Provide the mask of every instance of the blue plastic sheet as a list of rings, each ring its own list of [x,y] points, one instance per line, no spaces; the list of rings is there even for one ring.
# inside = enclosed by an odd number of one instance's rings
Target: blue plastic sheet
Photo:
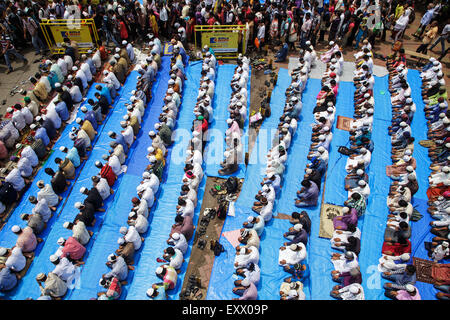
[[[225,132],[228,128],[226,121],[229,117],[228,107],[232,92],[230,84],[233,76],[236,65],[232,65],[226,64],[219,67],[217,72],[214,99],[213,104],[214,112],[213,117],[214,119],[210,125],[209,130],[209,139],[208,144],[205,148],[204,156],[204,160],[206,164],[206,174],[209,176],[214,176],[223,177],[218,172],[221,168],[220,163],[223,159],[223,152],[225,151],[226,145],[224,140]],[[238,169],[235,173],[227,176],[235,176],[239,178],[244,178],[246,168],[244,162],[245,151]],[[244,124],[242,142],[248,151],[248,146],[247,141],[248,121],[249,115]],[[250,95],[251,73],[249,72],[247,91],[247,108],[250,109]]]
[[[271,139],[276,129],[280,116],[282,115],[285,102],[285,91],[290,84],[291,80],[287,69],[281,68],[278,75],[277,84],[273,90],[270,103],[272,112],[271,116],[264,121],[261,127],[246,170],[244,183],[239,196],[235,204],[235,217],[227,216],[222,232],[234,230],[241,228],[243,223],[248,215],[253,213],[248,205],[253,203],[255,194],[258,192],[262,176],[266,163],[265,161],[267,152],[271,145]],[[225,252],[215,258],[208,289],[207,300],[216,300],[231,299],[236,297],[232,292],[234,276],[233,275],[234,270],[233,263],[235,254],[235,250],[231,244],[221,236],[220,243],[224,246]],[[267,228],[272,228],[271,224],[278,225],[272,220],[267,226]],[[262,247],[260,253],[265,253]],[[263,279],[258,286],[259,290]],[[266,237],[264,232],[262,238]]]
[[[71,291],[67,298],[74,300],[86,300],[95,297],[98,291],[102,289],[98,283],[102,275],[110,271],[106,264],[108,255],[115,252],[118,247],[117,240],[120,237],[119,230],[121,226],[127,226],[128,213],[130,212],[132,207],[131,202],[132,197],[136,196],[136,188],[142,180],[142,174],[149,162],[143,158],[147,153],[147,147],[151,145],[151,140],[147,133],[151,130],[154,130],[154,123],[159,122],[158,117],[162,110],[163,103],[163,99],[167,90],[170,66],[170,57],[163,57],[161,68],[152,88],[152,99],[148,104],[141,125],[141,129],[129,152],[126,164],[128,167],[127,172],[119,177],[121,180],[119,186],[111,197],[113,198],[112,202],[109,207],[103,224],[88,255],[85,260],[81,274],[79,287]],[[135,264],[139,262],[140,250],[135,253]],[[133,271],[130,271],[127,281],[130,283],[133,276]],[[126,292],[126,286],[124,286],[122,291]]]
[[[63,207],[55,219],[52,227],[47,236],[46,240],[43,244],[39,255],[35,257],[26,275],[12,294],[15,299],[25,299],[29,297],[37,298],[41,293],[35,279],[36,275],[41,272],[47,273],[53,270],[54,266],[49,260],[50,255],[56,252],[58,248],[57,241],[59,237],[67,237],[71,236],[72,231],[63,228],[64,221],[73,221],[78,212],[74,207],[75,202],[82,201],[86,197],[79,192],[81,187],[92,187],[91,177],[98,174],[99,170],[95,165],[96,160],[102,160],[102,155],[108,152],[111,139],[107,134],[110,131],[121,131],[120,122],[127,111],[124,104],[128,102],[131,95],[131,91],[135,88],[137,81],[138,71],[132,71],[126,81],[120,92],[121,94],[115,101],[115,108],[111,110],[109,116],[98,130],[98,139],[77,180],[73,185],[72,190]],[[94,232],[94,238],[99,228],[103,223],[105,213],[96,213],[96,226],[87,228]],[[112,196],[104,201],[105,209],[111,204]],[[94,241],[90,241],[86,248],[88,253]],[[113,188],[117,188],[117,182]]]
[[[155,269],[162,264],[156,261],[157,258],[162,256],[163,251],[167,246],[166,239],[167,241],[176,213],[177,201],[182,181],[181,181],[184,171],[185,151],[189,142],[191,135],[183,135],[176,135],[174,144],[169,152],[168,159],[170,159],[169,167],[167,169],[167,178],[164,183],[160,185],[160,194],[158,199],[152,207],[152,219],[149,229],[144,237],[145,238],[139,262],[136,264],[132,283],[127,287],[126,300],[147,300],[146,291],[153,283],[160,282],[155,273]],[[194,119],[193,109],[195,105],[199,88],[200,74],[202,65],[201,61],[192,63],[186,68],[186,75],[188,79],[184,83],[183,94],[183,98],[177,121],[177,130],[182,130],[190,133],[191,126]],[[178,299],[190,255],[190,246],[185,255],[185,262],[180,270],[176,287],[169,292],[169,299]],[[200,204],[203,197],[205,177],[198,190],[198,203]],[[201,206],[198,205],[194,214],[194,224],[196,224]]]

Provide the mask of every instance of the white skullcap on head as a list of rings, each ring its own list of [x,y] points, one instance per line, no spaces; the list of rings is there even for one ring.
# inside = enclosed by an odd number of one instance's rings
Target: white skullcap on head
[[[365,186],[366,184],[367,183],[363,180],[359,180],[358,183],[359,186]]]
[[[320,146],[317,150],[321,153],[325,152],[325,148],[322,146]]]
[[[117,244],[120,246],[125,243],[125,239],[121,237],[118,239],[117,240]]]
[[[449,242],[445,241],[443,241],[442,244],[444,247],[448,247],[449,246]]]
[[[124,39],[122,42],[123,45],[126,45],[127,43],[126,39],[125,41]]]
[[[114,58],[119,59],[120,59],[120,55],[118,54],[116,54],[115,53]]]
[[[445,165],[442,169],[443,172],[448,173],[450,171],[450,167],[446,166]]]
[[[109,262],[110,262],[114,260],[115,254],[110,254],[107,258]]]
[[[65,240],[63,237],[61,237],[57,240],[57,244],[61,246],[64,244]]]
[[[289,290],[288,295],[290,297],[296,297],[298,294],[296,290]]]
[[[150,297],[153,295],[155,290],[153,288],[149,288],[146,292],[147,296]]]
[[[57,261],[58,260],[58,256],[54,254],[50,256],[50,260],[52,263]]]
[[[408,155],[404,155],[406,156],[403,156],[403,160],[406,162],[407,162],[411,159],[410,158]]]
[[[72,69],[72,71],[76,71],[79,69],[75,66],[73,66]]]
[[[406,127],[407,125],[407,123],[403,121],[401,122],[400,123],[401,128],[402,127]]]
[[[63,227],[67,229],[69,227],[70,223],[71,222],[66,221],[65,223],[64,221]]]
[[[363,176],[364,172],[362,169],[358,169],[356,173],[357,173],[357,175],[361,176],[362,174]]]
[[[405,253],[400,256],[401,258],[401,260],[405,261],[409,261],[410,259],[410,255],[407,253]]]
[[[180,234],[175,232],[175,233],[172,234],[171,238],[175,240],[179,240],[180,238]]]
[[[325,140],[325,135],[321,134],[322,135],[319,135],[318,139],[321,141]]]
[[[294,230],[299,231],[303,228],[303,225],[299,223],[298,223],[294,225]]]
[[[370,96],[370,94],[369,93],[365,93],[364,96],[364,98],[369,98]]]
[[[149,156],[149,161],[152,163],[156,162],[157,160],[155,156],[151,156],[150,158]]]
[[[156,134],[153,130],[149,132],[149,136],[156,136]]]
[[[407,166],[406,169],[408,172],[413,172],[414,170],[412,166]]]
[[[0,247],[0,256],[4,256],[7,252],[7,248],[3,247]]]
[[[349,288],[350,293],[355,294],[357,294],[359,292],[359,288],[357,286],[353,285]]]
[[[411,292],[410,293],[414,292],[415,288],[413,285],[409,284],[408,283],[405,287],[407,292]]]
[[[75,208],[80,209],[82,207],[82,203],[80,202],[76,202],[74,205]]]
[[[253,222],[254,217],[253,216],[249,216],[248,215],[247,220],[249,223]]]
[[[146,179],[150,178],[151,174],[147,171],[145,171],[142,176],[145,180]]]
[[[349,208],[347,207],[343,207],[342,210],[343,213],[345,213],[349,212]]]
[[[72,75],[68,75],[67,78],[68,80],[72,80],[73,78],[73,76]]]
[[[407,155],[411,155],[412,151],[410,149],[406,149],[408,150],[405,150],[404,154]]]
[[[246,248],[244,247],[243,246],[240,250],[240,254],[245,254],[246,252]]]
[[[241,282],[241,285],[246,287],[250,285],[250,280],[249,282],[248,278],[244,278]]]
[[[108,75],[109,73],[109,71],[108,70],[104,70],[103,73],[104,75]]]
[[[329,44],[330,46],[335,44],[334,41],[330,41]]]
[[[122,226],[119,231],[120,233],[124,235],[127,234],[128,229],[126,228],[128,227]]]
[[[57,82],[56,84],[55,82],[55,87],[57,88],[61,87],[61,83]]]
[[[294,251],[297,250],[298,247],[297,244],[293,243],[295,244],[292,244],[289,246],[290,250]]]
[[[15,233],[19,232],[21,229],[18,225],[14,225],[11,229],[12,232]]]
[[[160,265],[159,267],[157,267],[155,271],[157,275],[158,274],[159,275],[162,274],[163,270],[163,269]]]

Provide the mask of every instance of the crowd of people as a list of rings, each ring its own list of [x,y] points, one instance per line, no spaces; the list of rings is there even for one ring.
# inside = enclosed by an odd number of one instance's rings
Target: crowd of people
[[[390,281],[384,284],[385,294],[388,298],[399,300],[421,300],[419,290],[414,286],[416,281],[416,269],[414,265],[409,263],[411,252],[411,227],[410,222],[413,218],[413,207],[411,202],[419,187],[416,174],[416,161],[413,155],[415,138],[412,136],[411,125],[416,108],[411,96],[411,89],[407,81],[407,68],[401,57],[403,50],[388,57],[387,66],[389,73],[389,91],[391,92],[392,118],[388,133],[391,137],[391,148],[392,169],[389,175],[392,181],[387,201],[389,212],[387,219],[381,258],[380,257],[379,269],[383,272],[382,277]]]
[[[243,57],[239,62],[232,79],[230,85],[233,91],[231,95],[229,105],[228,104],[229,117],[227,121],[228,128],[225,133],[226,150],[224,152],[224,159],[221,164],[222,168],[217,172],[221,175],[230,175],[234,173],[239,169],[239,164],[243,163],[244,146],[243,148],[242,137],[244,131],[244,127],[247,117],[247,87],[249,80],[249,74],[250,62],[247,57]]]
[[[102,66],[102,59],[99,48],[94,54],[90,51],[86,54],[75,56],[76,46],[67,43],[68,53],[57,60],[47,60],[46,64],[49,74],[35,74],[40,80],[29,97],[25,97],[25,103],[33,107],[16,105],[12,113],[11,125],[18,131],[23,129],[27,123],[25,117],[21,117],[21,110],[27,108],[37,112],[28,124],[31,130],[29,134],[31,146],[16,145],[20,159],[16,168],[10,171],[5,179],[1,201],[9,204],[13,199],[18,200],[18,192],[23,192],[29,177],[31,180],[32,167],[39,165],[39,159],[45,159],[51,143],[55,141],[64,128],[63,122],[69,121],[71,112],[82,100],[82,96],[93,82],[96,75]],[[96,94],[97,102],[91,101],[92,109],[88,111],[86,106],[80,107],[85,115],[84,119],[78,118],[69,135],[74,144],[71,149],[62,146],[60,151],[67,154],[64,159],[55,158],[56,172],[48,166],[44,172],[52,177],[50,183],[45,184],[44,180],[39,180],[36,184],[39,190],[36,196],[30,196],[28,200],[34,205],[31,213],[23,213],[21,217],[27,226],[14,225],[10,230],[18,236],[15,246],[10,249],[3,248],[6,267],[2,269],[2,291],[8,291],[15,287],[23,274],[18,274],[25,268],[24,257],[32,258],[38,243],[42,241],[38,236],[42,233],[62,200],[62,196],[76,176],[76,170],[87,158],[97,134],[97,129],[105,119],[117,94],[114,88],[98,86]],[[83,244],[90,239],[90,233],[84,228],[93,224],[95,210],[101,209],[102,199],[96,198],[95,206],[89,202],[84,204],[76,203],[80,213],[72,224],[77,226],[79,238],[73,237],[60,242],[68,243],[67,248],[81,248],[80,240]],[[47,277],[40,275],[39,282],[46,281],[58,287],[62,284],[57,276],[68,276],[64,270],[70,266],[73,270],[79,259],[72,259],[68,250],[61,250],[61,255],[54,256],[52,262],[56,264],[57,273]],[[57,94],[52,100],[48,102],[48,94],[55,90]],[[45,96],[39,95],[39,91],[45,92]],[[90,191],[87,200],[93,197]],[[128,54],[124,43],[124,54]],[[109,194],[109,186],[105,192]],[[67,263],[71,258],[73,263]],[[55,299],[60,294],[54,294]],[[74,86],[77,90],[71,91]]]
[[[194,229],[193,222],[194,212],[197,205],[197,193],[199,186],[202,182],[204,173],[203,168],[203,153],[208,132],[208,125],[213,119],[213,102],[215,85],[217,62],[212,52],[211,52],[207,46],[204,48],[199,91],[194,109],[193,107],[194,118],[191,130],[192,132],[192,137],[187,145],[184,172],[180,194],[176,211],[175,223],[172,227],[168,238],[166,242],[169,246],[162,252],[162,259],[158,257],[158,261],[164,264],[157,267],[155,271],[156,275],[163,282],[154,283],[146,292],[147,296],[152,300],[166,300],[168,296],[167,291],[174,289],[177,284],[177,279],[184,261],[184,256],[188,248],[188,242],[192,237]],[[173,112],[176,118],[176,109],[179,105],[179,99],[174,101],[166,97],[167,103],[165,108],[169,108],[169,112]],[[184,69],[180,68],[175,68],[175,72],[183,72],[180,76],[184,77]]]
[[[309,44],[308,49],[302,52],[299,64],[292,74],[292,82],[285,92],[286,101],[271,147],[268,152],[265,174],[261,183],[262,189],[254,196],[257,201],[253,203],[252,210],[260,216],[249,216],[240,230],[239,244],[236,248],[236,253],[234,261],[237,276],[244,277],[234,282],[233,292],[241,297],[237,300],[256,300],[258,295],[257,286],[260,278],[259,257],[259,250],[260,238],[264,230],[265,224],[272,219],[275,199],[280,192],[285,165],[290,145],[297,128],[297,122],[302,109],[301,95],[306,85],[309,72],[315,61],[314,49]],[[302,298],[302,285],[292,290],[296,292],[295,298]],[[302,255],[306,256],[306,250],[303,246]],[[303,59],[304,53],[308,53],[307,58]],[[287,292],[281,296],[287,298]],[[294,295],[289,297],[294,299]]]
[[[450,139],[448,136],[449,125],[450,121],[448,108],[447,93],[443,76],[442,64],[433,58],[431,58],[428,64],[424,66],[421,73],[422,81],[422,94],[425,104],[424,109],[427,120],[428,130],[427,136],[435,143],[429,146],[428,153],[431,163],[430,168],[432,171],[429,177],[429,187],[427,191],[428,201],[429,206],[428,211],[435,221],[430,222],[431,232],[434,236],[431,243],[425,243],[429,255],[432,260],[437,263],[450,259],[449,239],[450,241],[449,195],[449,179],[450,169],[448,165],[450,158]],[[450,294],[449,279],[444,277],[436,280],[434,287],[440,291],[436,294],[437,298],[443,300],[450,300]]]
[[[170,65],[168,87],[164,100],[165,104],[159,117],[154,126],[157,133],[153,130],[148,134],[152,140],[151,144],[147,149],[147,158],[150,164],[146,168],[142,176],[142,182],[136,187],[137,196],[131,199],[132,207],[127,218],[127,226],[122,226],[119,231],[121,235],[117,241],[119,248],[109,255],[106,264],[111,270],[100,278],[99,285],[106,290],[98,293],[97,300],[115,300],[120,298],[122,291],[122,285],[126,283],[129,270],[134,270],[135,253],[141,248],[144,239],[143,235],[147,232],[149,224],[148,220],[151,209],[155,204],[159,187],[163,179],[162,175],[165,165],[165,159],[167,155],[167,149],[172,143],[172,131],[175,125],[178,111],[180,106],[184,80],[184,67],[185,51],[181,44],[174,41],[173,52]],[[152,35],[148,47],[150,54],[146,59],[146,63],[137,68],[140,75],[137,79],[153,79],[161,65],[160,53],[162,49],[160,40]],[[132,92],[133,96],[129,99],[132,103],[127,106],[131,113],[135,107],[146,109],[147,101],[140,100],[138,92]],[[187,242],[183,236],[179,234],[179,239],[184,239],[185,248],[187,248]],[[182,260],[182,254],[178,254],[177,258]],[[159,297],[166,298],[164,292]],[[157,53],[157,60],[152,53]],[[125,115],[126,120],[130,115]],[[122,133],[126,141],[126,136]]]
[[[361,50],[355,54],[355,70],[353,76],[354,85],[356,89],[354,93],[354,114],[349,133],[350,147],[340,152],[348,156],[345,168],[347,174],[345,180],[344,188],[347,192],[347,198],[341,210],[342,214],[333,219],[334,232],[330,240],[332,249],[344,252],[333,252],[331,258],[335,270],[332,271],[332,280],[338,282],[330,293],[332,297],[344,300],[365,300],[364,291],[361,285],[362,279],[358,259],[360,248],[361,231],[358,227],[358,218],[364,214],[370,192],[367,170],[370,164],[374,145],[371,139],[374,109],[373,88],[375,80],[373,76],[372,48],[370,43],[364,40]]]

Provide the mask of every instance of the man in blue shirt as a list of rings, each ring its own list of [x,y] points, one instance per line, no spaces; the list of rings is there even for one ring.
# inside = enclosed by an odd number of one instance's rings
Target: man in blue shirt
[[[62,121],[64,121],[68,120],[70,115],[65,102],[61,100],[58,100],[57,104],[55,105],[55,109]]]
[[[11,290],[17,285],[18,280],[16,274],[12,272],[10,268],[8,267],[4,267],[0,272],[0,291],[3,292]]]

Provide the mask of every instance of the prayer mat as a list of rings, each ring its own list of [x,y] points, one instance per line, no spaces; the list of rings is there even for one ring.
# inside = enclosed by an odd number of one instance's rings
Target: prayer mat
[[[435,283],[439,285],[449,285],[450,283],[450,264],[444,264],[434,263],[432,266],[432,271],[431,275],[434,280]]]
[[[321,207],[319,237],[331,239],[334,231],[333,219],[338,216],[342,216],[342,206],[333,205],[331,204],[323,203]]]
[[[422,140],[418,142],[420,143],[419,144],[424,147],[426,148],[435,147],[436,143],[434,141],[430,140]]]
[[[342,116],[338,116],[337,119],[337,126],[335,126],[339,129],[347,131],[350,131],[352,124],[354,120],[351,118],[346,117]]]
[[[278,213],[278,215],[273,217],[273,218],[285,220],[289,220],[291,217],[291,215],[283,214],[285,213]]]
[[[406,173],[406,169],[407,165],[390,165],[386,166],[386,174],[389,178],[392,174],[396,174],[397,175]]]
[[[240,236],[240,229],[235,229],[237,230],[234,230],[222,233],[222,237],[223,235],[230,243],[235,249],[240,243],[238,240],[238,239]]]
[[[432,276],[432,271],[433,261],[413,257],[413,264],[416,268],[416,275],[417,281],[419,281],[427,283],[434,284],[435,281]]]

